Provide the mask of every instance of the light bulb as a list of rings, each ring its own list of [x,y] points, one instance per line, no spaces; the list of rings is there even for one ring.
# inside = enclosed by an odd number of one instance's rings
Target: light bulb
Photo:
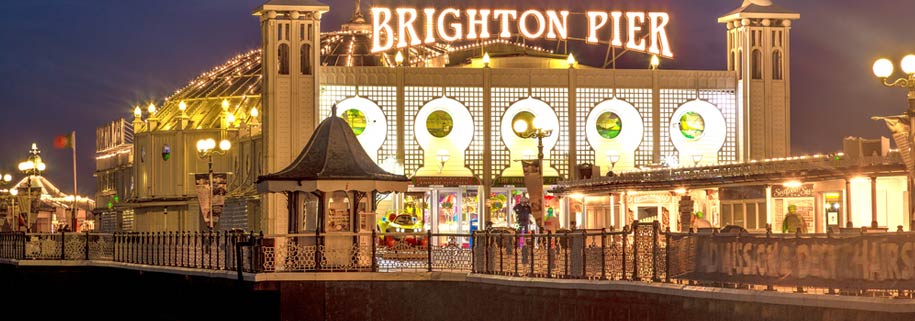
[[[196,146],[197,150],[202,152],[206,150],[207,145],[206,140],[202,139],[197,141]]]
[[[403,64],[404,59],[403,55],[399,50],[395,56],[395,62],[398,66]]]
[[[653,69],[657,69],[660,64],[660,60],[658,56],[656,55],[654,55],[651,57],[650,64],[652,68]]]
[[[576,63],[576,61],[573,55],[573,54],[570,53],[567,58],[567,62],[569,66],[569,67],[573,67]]]
[[[140,107],[138,106],[136,106],[134,110],[134,115],[136,118],[140,118],[142,115],[142,111]]]
[[[250,116],[256,118],[259,116],[259,112],[257,108],[256,107],[252,107],[250,112]]]
[[[222,140],[221,142],[220,140],[219,146],[220,150],[224,151],[228,151],[231,147],[231,142],[228,140]]]
[[[910,55],[905,56],[902,60],[900,66],[904,73],[908,75],[915,74],[915,55],[910,54]]]
[[[156,106],[152,103],[150,103],[147,108],[148,113],[151,115],[155,114],[156,112]]]
[[[210,138],[209,138],[207,139],[206,140],[206,149],[211,150],[215,148],[216,147],[216,143],[214,139]]]
[[[880,78],[886,78],[890,76],[893,72],[894,67],[891,61],[887,59],[883,58],[876,61],[873,66],[873,71],[874,75]]]
[[[488,53],[489,52],[485,52],[482,58],[482,63],[485,65],[483,66],[488,66],[490,63],[490,57]]]
[[[179,110],[183,112],[186,111],[187,107],[187,105],[184,101],[180,101],[179,104]]]
[[[227,112],[229,107],[229,103],[227,99],[224,99],[221,103],[221,107],[224,112]]]
[[[527,122],[521,119],[519,119],[513,124],[513,128],[515,132],[520,133],[524,133],[528,131],[528,127],[529,127]]]

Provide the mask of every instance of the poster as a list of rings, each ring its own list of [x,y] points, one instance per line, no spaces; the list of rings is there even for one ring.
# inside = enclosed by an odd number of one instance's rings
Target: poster
[[[227,192],[227,173],[212,173],[213,181],[211,185],[209,174],[195,174],[195,189],[197,193],[200,210],[206,225],[211,228],[215,228],[219,220],[219,216],[222,214]]]
[[[531,213],[534,217],[539,226],[544,223],[543,198],[543,183],[541,161],[539,160],[522,160],[522,164],[524,173],[524,180],[529,196],[530,205],[531,209]]]

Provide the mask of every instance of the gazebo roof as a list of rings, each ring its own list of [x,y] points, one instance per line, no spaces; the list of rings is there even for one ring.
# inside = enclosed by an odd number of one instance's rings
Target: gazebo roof
[[[370,158],[357,139],[351,128],[344,119],[336,116],[336,106],[330,116],[320,123],[303,150],[290,166],[278,172],[258,177],[259,191],[275,192],[297,190],[327,190],[335,184],[348,187],[340,189],[353,190],[405,190],[409,180],[406,176],[388,173],[382,169]],[[403,183],[402,189],[398,184],[383,184],[384,182],[393,183]],[[291,188],[289,183],[295,183],[296,188]]]

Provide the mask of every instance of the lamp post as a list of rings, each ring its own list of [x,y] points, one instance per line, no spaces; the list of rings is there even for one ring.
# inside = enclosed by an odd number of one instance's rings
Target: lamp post
[[[703,155],[701,154],[695,154],[691,156],[694,164],[694,166],[698,166],[698,164],[702,161],[703,157]]]
[[[17,226],[16,231],[20,231],[18,223],[18,219],[20,214],[17,210],[16,205],[16,198],[18,195],[18,190],[17,188],[13,188],[9,190],[9,192],[11,196],[11,206],[10,211],[11,213],[15,213],[12,224],[14,224]]]
[[[883,58],[876,61],[873,66],[873,72],[880,80],[883,85],[887,87],[900,87],[906,89],[908,92],[907,98],[908,102],[908,107],[905,115],[908,121],[908,131],[906,134],[907,141],[909,145],[909,150],[901,152],[909,153],[909,156],[915,156],[915,150],[913,150],[911,145],[915,143],[915,54],[911,54],[904,57],[901,61],[900,66],[905,76],[890,82],[888,78],[894,73],[894,65],[890,60]],[[910,230],[915,228],[915,211],[913,211],[913,201],[915,201],[915,193],[911,192],[915,186],[915,173],[908,172],[909,207]],[[876,228],[877,224],[876,220],[872,223],[872,227]]]
[[[27,176],[26,182],[28,202],[27,212],[26,227],[27,232],[31,232],[31,221],[32,203],[31,199],[32,195],[32,188],[31,184],[33,176],[41,176],[41,173],[46,169],[46,165],[42,161],[40,155],[41,151],[37,148],[37,144],[33,143],[27,160],[20,163],[18,167],[21,172]],[[51,223],[49,217],[49,233]]]
[[[441,174],[443,170],[444,166],[450,159],[450,154],[448,150],[446,150],[442,149],[437,152],[436,157],[440,164],[439,174]]]
[[[231,148],[231,142],[225,139],[221,140],[218,145],[218,148],[215,140],[211,138],[198,140],[196,144],[198,155],[200,158],[208,162],[208,172],[210,196],[210,222],[208,223],[208,227],[211,231],[215,226],[215,217],[213,214],[213,207],[212,203],[214,192],[214,179],[213,162],[212,160],[213,156],[220,156],[225,155],[227,151]]]
[[[0,185],[1,183],[5,189],[8,185],[12,180],[12,175],[8,174],[2,174],[4,175],[0,175]],[[9,189],[7,188],[7,193],[11,196],[10,198],[12,202],[12,195],[13,197],[12,190],[14,189]],[[11,213],[8,215],[12,216],[12,206],[7,207],[7,213]]]
[[[611,164],[611,168],[609,172],[608,173],[608,177],[612,173],[615,168],[615,164],[620,160],[620,153],[614,150],[612,150],[607,152],[607,158],[608,160]]]

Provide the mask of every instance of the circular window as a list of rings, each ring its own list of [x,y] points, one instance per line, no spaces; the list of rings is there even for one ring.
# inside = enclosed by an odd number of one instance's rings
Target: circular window
[[[682,115],[680,119],[679,126],[680,131],[683,136],[688,139],[693,140],[699,139],[705,131],[705,122],[703,118],[700,114],[696,112],[690,111]]]
[[[366,128],[367,122],[365,115],[362,111],[355,109],[348,109],[342,114],[342,118],[347,122],[353,131],[356,136],[360,135],[364,132]]]
[[[514,132],[518,137],[525,138],[533,129],[533,124],[536,117],[533,113],[526,111],[521,111],[514,116],[512,120],[512,128]]]
[[[430,134],[435,137],[439,138],[443,138],[449,135],[452,130],[454,126],[453,120],[450,114],[445,111],[440,110],[432,112],[427,118],[426,123],[427,130]]]
[[[596,124],[597,130],[600,136],[606,139],[614,139],[618,137],[621,131],[622,123],[621,119],[616,113],[612,112],[604,112],[597,118]]]

